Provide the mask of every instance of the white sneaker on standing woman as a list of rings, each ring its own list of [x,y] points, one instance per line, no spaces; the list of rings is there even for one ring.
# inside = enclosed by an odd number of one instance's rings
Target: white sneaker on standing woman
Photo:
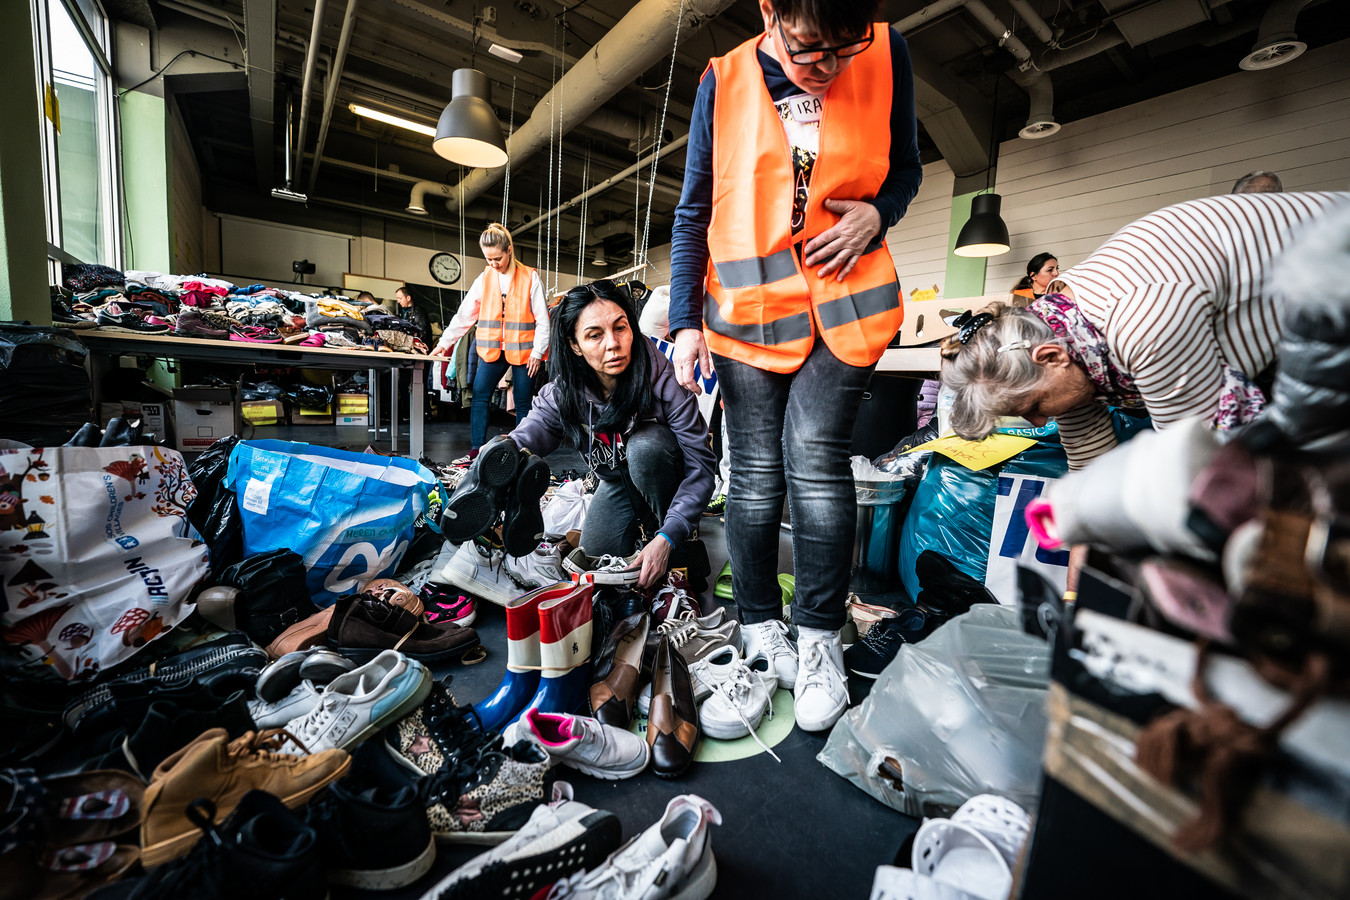
[[[794,698],[794,708],[797,724],[805,731],[824,731],[832,727],[848,707],[849,695],[843,660],[842,644],[837,630],[798,627],[798,665]]]

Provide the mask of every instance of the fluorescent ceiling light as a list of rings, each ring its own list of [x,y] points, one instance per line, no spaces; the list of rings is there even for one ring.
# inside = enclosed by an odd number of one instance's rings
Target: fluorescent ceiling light
[[[417,132],[430,137],[434,137],[437,129],[433,126],[358,104],[353,103],[349,105],[349,110],[356,115],[382,122],[387,124]]]
[[[516,64],[523,60],[523,54],[511,48],[494,43],[489,46],[488,52],[492,55]]]

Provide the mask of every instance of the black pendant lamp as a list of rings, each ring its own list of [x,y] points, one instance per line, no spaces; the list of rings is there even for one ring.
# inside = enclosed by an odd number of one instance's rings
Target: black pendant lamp
[[[434,152],[452,162],[475,168],[496,168],[507,164],[508,156],[501,126],[490,104],[490,86],[486,75],[478,70],[469,68],[454,70],[452,78],[452,99],[440,116],[433,144]]]
[[[975,195],[972,200],[970,217],[959,233],[953,252],[961,257],[989,257],[1008,252],[1010,248],[1010,238],[1008,228],[1000,216],[1001,198],[997,193]]]

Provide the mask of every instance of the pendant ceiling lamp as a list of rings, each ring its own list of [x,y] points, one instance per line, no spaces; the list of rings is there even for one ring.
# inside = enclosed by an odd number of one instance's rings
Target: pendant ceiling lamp
[[[452,77],[452,99],[441,115],[436,129],[433,148],[436,153],[454,163],[475,168],[496,168],[507,164],[508,156],[501,126],[490,104],[490,85],[485,74],[475,68],[456,69]]]
[[[1010,248],[1010,238],[1008,228],[1000,216],[1001,196],[995,193],[976,195],[972,200],[970,217],[959,233],[953,252],[961,257],[989,257],[1008,252]]]

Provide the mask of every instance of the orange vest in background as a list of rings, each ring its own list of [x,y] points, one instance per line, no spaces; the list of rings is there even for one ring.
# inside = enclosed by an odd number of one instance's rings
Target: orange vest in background
[[[503,303],[498,272],[489,266],[484,272],[483,294],[478,321],[475,344],[480,357],[488,363],[500,359],[504,346],[507,362],[512,365],[522,365],[527,363],[532,350],[535,336],[535,322],[530,303],[530,291],[535,270],[518,263],[510,289]]]
[[[815,275],[820,266],[805,267],[796,248],[833,226],[840,217],[824,208],[825,199],[874,199],[889,170],[891,97],[894,86],[888,25],[874,24],[875,39],[828,88],[819,127],[819,151],[811,174],[804,229],[793,235],[791,221],[795,178],[788,141],[756,57],[757,37],[709,63],[716,77],[713,135],[714,203],[707,241],[711,256],[705,282],[704,330],[710,351],[765,370],[782,373],[795,371],[808,358],[817,328],[835,357],[853,366],[867,366],[876,363],[904,320],[898,278],[884,238],[869,247],[843,282]]]

